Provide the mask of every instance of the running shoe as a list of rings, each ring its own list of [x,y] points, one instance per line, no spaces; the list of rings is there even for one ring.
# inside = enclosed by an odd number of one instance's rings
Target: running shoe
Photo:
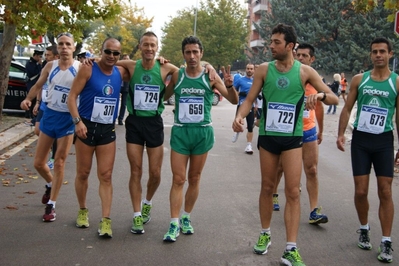
[[[112,233],[111,224],[112,222],[110,218],[102,218],[99,224],[99,226],[98,233],[100,237],[108,238],[112,238]]]
[[[178,236],[179,236],[179,226],[177,222],[173,222],[169,224],[171,225],[170,226],[168,232],[164,235],[163,240],[163,241],[170,242],[174,242],[176,241]]]
[[[245,149],[245,153],[248,154],[252,155],[253,153],[252,145],[249,143],[248,143]]]
[[[182,233],[185,234],[189,235],[190,234],[194,234],[194,230],[191,224],[191,222],[190,217],[186,215],[182,215],[181,219],[180,220],[180,228]]]
[[[325,214],[321,214],[321,207],[317,207],[319,208],[315,208],[310,214],[309,218],[309,222],[310,224],[314,224],[316,225],[322,223],[326,223],[328,222],[328,218]]]
[[[360,234],[359,238],[358,247],[365,250],[371,250],[372,248],[372,246],[370,242],[370,229],[360,229],[356,232]]]
[[[279,211],[280,209],[278,198],[278,194],[273,194],[273,210],[275,211]]]
[[[131,231],[131,233],[136,234],[143,234],[145,232],[143,226],[143,217],[141,216],[137,216],[133,218],[132,226]]]
[[[234,143],[238,140],[239,134],[241,132],[235,132],[232,138],[232,142]]]
[[[385,241],[381,243],[378,250],[378,257],[377,257],[379,261],[384,262],[391,263],[393,260],[392,252],[393,250],[391,245],[392,245],[391,241]]]
[[[286,250],[281,258],[281,262],[285,265],[292,266],[305,266],[305,265],[299,253],[297,248],[294,247],[289,251]]]
[[[49,159],[47,163],[48,167],[52,170],[54,169],[54,159]]]
[[[83,209],[80,209],[78,213],[78,216],[76,220],[76,227],[81,228],[87,228],[89,227],[89,223],[88,210],[87,208]]]
[[[43,221],[46,222],[52,222],[56,220],[56,215],[54,207],[53,209],[53,204],[46,204],[45,210],[45,214],[43,216]]]
[[[271,244],[271,235],[267,233],[261,233],[256,244],[255,244],[253,248],[253,252],[256,254],[263,255],[267,253],[268,249]]]
[[[46,190],[43,196],[42,197],[42,204],[47,204],[50,199],[51,193],[51,187],[48,187],[46,184],[45,186]]]
[[[152,205],[144,203],[142,206],[142,210],[141,211],[143,220],[143,224],[148,224],[146,223],[150,222],[151,218],[150,212],[151,212]]]

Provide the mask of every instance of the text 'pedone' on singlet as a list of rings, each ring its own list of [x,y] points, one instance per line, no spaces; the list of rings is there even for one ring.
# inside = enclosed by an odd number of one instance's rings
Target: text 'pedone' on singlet
[[[358,88],[357,103],[358,101],[357,117],[354,123],[354,127],[361,131],[374,134],[379,134],[384,132],[393,131],[393,125],[392,120],[395,110],[397,94],[396,82],[397,74],[392,72],[389,78],[383,81],[374,81],[371,77],[371,72],[367,71],[363,75],[362,79]]]
[[[130,115],[145,117],[151,117],[161,115],[165,107],[163,101],[165,91],[165,87],[161,73],[161,67],[159,61],[156,61],[153,67],[148,70],[144,69],[142,65],[142,60],[137,60],[132,79],[130,81],[130,86],[127,101],[127,109]]]
[[[300,76],[300,69],[301,63],[295,60],[291,69],[287,72],[283,73],[278,71],[275,66],[275,61],[270,62],[268,65],[268,70],[262,90],[264,102],[262,110],[263,114],[259,128],[259,135],[276,136],[303,136],[303,121],[302,121],[304,102],[304,91]]]

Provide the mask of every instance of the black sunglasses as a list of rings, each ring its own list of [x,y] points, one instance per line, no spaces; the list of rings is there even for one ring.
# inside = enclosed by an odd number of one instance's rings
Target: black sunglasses
[[[121,53],[118,51],[114,51],[107,49],[105,49],[103,50],[105,54],[110,55],[112,54],[114,56],[119,56]]]
[[[61,33],[57,35],[57,39],[63,36],[67,36],[68,37],[73,38],[73,35],[71,33],[65,32],[63,33]]]

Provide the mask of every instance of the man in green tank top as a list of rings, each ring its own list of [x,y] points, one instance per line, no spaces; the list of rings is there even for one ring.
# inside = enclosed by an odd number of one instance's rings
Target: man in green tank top
[[[309,82],[319,93],[307,95],[306,109],[313,110],[319,100],[327,104],[338,104],[338,99],[322,81],[316,71],[309,66],[301,64],[293,58],[293,50],[297,40],[294,27],[282,24],[278,24],[272,31],[270,50],[275,61],[261,64],[255,72],[253,84],[245,101],[241,104],[233,124],[233,131],[238,132],[243,132],[243,120],[249,112],[254,101],[261,91],[264,100],[259,128],[258,148],[260,156],[262,181],[259,202],[260,217],[262,229],[258,240],[253,250],[257,254],[266,254],[271,243],[271,234],[270,227],[273,210],[273,192],[276,181],[278,164],[281,157],[285,181],[286,203],[284,216],[287,235],[287,243],[281,261],[286,265],[305,265],[298,251],[296,243],[299,226],[300,210],[300,193],[299,188],[302,169],[302,141],[303,131],[302,118],[304,106],[304,87]]]
[[[127,109],[129,114],[125,121],[126,133],[126,148],[131,170],[129,185],[129,189],[134,212],[131,230],[132,234],[144,234],[144,229],[143,224],[149,223],[151,217],[152,199],[160,183],[161,177],[161,169],[163,158],[164,127],[161,115],[164,109],[165,83],[167,77],[178,71],[177,67],[169,63],[161,64],[156,58],[156,54],[158,50],[158,37],[152,32],[145,32],[140,39],[139,47],[142,59],[136,61],[130,60],[122,60],[117,62],[117,65],[122,66],[128,70],[130,74],[130,86],[127,101]],[[146,148],[148,157],[149,175],[147,186],[147,192],[145,197],[142,201],[142,188],[141,183],[144,145]],[[206,70],[212,70],[211,76],[217,76],[216,72],[210,65]],[[170,95],[173,94],[173,88],[170,88]]]
[[[393,55],[393,45],[388,39],[380,37],[372,41],[370,47],[370,56],[374,66],[372,70],[354,76],[350,85],[350,90],[340,116],[337,143],[337,148],[344,152],[345,138],[344,134],[347,126],[352,108],[357,100],[357,114],[352,135],[351,148],[352,169],[355,187],[355,205],[360,223],[358,247],[365,250],[373,249],[370,240],[370,227],[368,223],[368,216],[369,204],[367,199],[371,166],[373,166],[377,180],[378,195],[380,200],[379,209],[379,215],[382,232],[382,237],[377,256],[378,260],[389,263],[393,261],[391,235],[394,212],[394,206],[392,198],[392,187],[394,163],[393,130],[393,116],[396,110],[396,129],[399,135],[399,117],[397,107],[399,103],[398,91],[399,85],[398,75],[389,69],[389,60]],[[397,166],[399,162],[399,151],[394,158]]]
[[[182,43],[182,51],[187,67],[181,69],[173,74],[166,93],[165,98],[168,98],[171,94],[169,88],[174,88],[176,109],[175,110],[174,126],[172,127],[170,144],[171,148],[171,166],[173,174],[173,179],[170,196],[171,221],[168,231],[164,236],[163,241],[175,242],[181,231],[184,234],[193,234],[194,230],[191,224],[190,214],[193,209],[199,193],[199,188],[201,173],[205,164],[208,152],[213,147],[214,141],[214,134],[212,126],[211,113],[213,94],[213,89],[217,89],[227,100],[234,104],[238,103],[238,96],[232,85],[233,80],[228,66],[227,72],[222,68],[224,79],[224,84],[218,74],[213,81],[209,79],[209,75],[205,73],[201,63],[203,52],[202,44],[197,37],[191,36],[184,39]],[[183,204],[183,191],[186,180],[188,181],[188,187],[185,196],[183,212],[180,218],[180,210]]]

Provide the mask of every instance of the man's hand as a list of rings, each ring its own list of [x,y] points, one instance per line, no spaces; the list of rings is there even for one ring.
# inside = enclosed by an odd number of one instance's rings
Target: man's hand
[[[232,66],[228,65],[226,70],[224,66],[221,67],[221,68],[223,75],[224,79],[224,83],[226,87],[229,87],[233,85],[233,76],[231,74],[231,67]]]
[[[78,137],[82,139],[86,139],[87,137],[87,128],[83,122],[81,121],[75,125],[75,132]]]
[[[233,120],[232,128],[234,132],[243,132],[244,130],[244,126],[243,128],[244,122],[244,120],[240,117],[236,117],[234,121]]]
[[[93,62],[97,62],[101,59],[97,58],[85,58],[82,62],[83,65],[92,66],[93,64]]]
[[[22,101],[20,105],[21,109],[24,110],[29,110],[31,105],[31,101],[26,99]]]
[[[341,135],[343,136],[338,136],[337,139],[336,144],[338,149],[342,151],[345,151],[344,144],[345,146],[345,136]],[[398,154],[397,155],[398,157]]]
[[[161,65],[165,64],[170,62],[171,61],[167,59],[162,56],[159,57],[155,59],[160,62]]]

